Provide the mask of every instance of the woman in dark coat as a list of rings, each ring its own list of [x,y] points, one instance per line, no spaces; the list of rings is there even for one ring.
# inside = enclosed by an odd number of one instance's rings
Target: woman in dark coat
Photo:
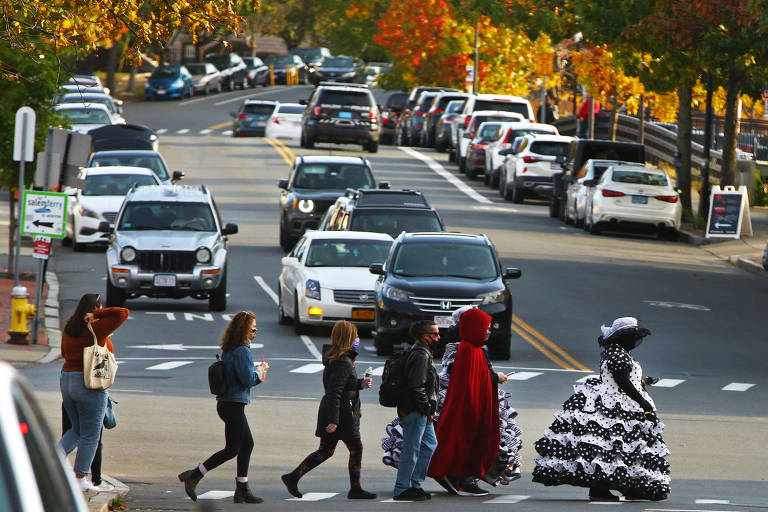
[[[351,322],[339,321],[334,326],[331,336],[332,345],[324,351],[323,360],[325,367],[323,374],[324,395],[319,406],[317,425],[315,435],[320,438],[320,447],[308,456],[290,473],[282,475],[281,479],[286,486],[290,494],[298,498],[303,497],[297,487],[299,479],[305,474],[332,456],[339,440],[345,443],[350,453],[349,466],[350,490],[346,496],[350,499],[374,499],[377,495],[363,490],[360,485],[360,474],[362,455],[362,446],[359,429],[361,413],[360,409],[359,390],[372,387],[372,379],[366,378],[358,379],[354,365],[359,344],[356,327]]]

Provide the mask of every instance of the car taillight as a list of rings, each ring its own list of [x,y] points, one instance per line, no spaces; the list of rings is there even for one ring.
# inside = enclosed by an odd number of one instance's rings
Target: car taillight
[[[276,117],[273,119],[273,123],[278,124],[280,124],[280,118]]]
[[[488,144],[487,142],[479,142],[475,144],[475,147],[476,149],[481,148],[479,149],[485,148],[489,145]]]
[[[441,109],[435,109],[430,113],[433,114],[442,114],[444,111]]]
[[[313,109],[313,114],[318,116],[322,114],[322,108],[319,106],[314,106]]]
[[[464,127],[466,128],[468,127],[470,122],[470,118],[468,117],[467,116],[464,120]]]
[[[370,110],[369,115],[370,119],[372,119],[374,120],[378,118],[378,109],[374,108]]]
[[[529,156],[525,156],[524,155],[523,160],[525,163],[532,163],[537,162],[542,160],[540,159],[535,157]]]
[[[654,197],[658,200],[670,203],[676,203],[678,199],[678,195],[658,195]]]
[[[246,114],[240,113],[242,114],[239,114],[238,118],[240,119],[244,119],[248,117],[247,114]]]
[[[419,117],[420,117],[424,116],[424,112],[420,111],[419,111],[415,114]]]
[[[390,113],[385,111],[385,112],[382,113],[382,121],[386,123],[389,118]]]
[[[619,197],[624,196],[626,195],[622,192],[608,189],[603,189],[602,192],[602,196],[605,197]]]

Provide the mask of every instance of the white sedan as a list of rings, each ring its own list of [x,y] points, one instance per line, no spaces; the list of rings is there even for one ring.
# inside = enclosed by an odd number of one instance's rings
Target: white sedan
[[[599,234],[602,230],[621,225],[656,228],[660,236],[675,240],[680,227],[682,210],[678,195],[674,189],[667,174],[661,170],[631,165],[609,166],[595,187],[588,205],[584,229],[593,234]]]
[[[105,105],[97,103],[84,104],[82,103],[65,103],[55,105],[54,109],[62,114],[62,116],[70,122],[70,129],[77,132],[85,133],[91,130],[108,125],[117,124],[124,124],[124,119],[122,123],[117,118],[113,117]]]
[[[313,326],[332,326],[339,320],[352,321],[363,327],[373,327],[375,318],[375,303],[376,299],[375,284],[377,277],[369,272],[369,264],[385,262],[394,239],[387,234],[349,231],[340,232],[328,231],[311,231],[304,234],[288,255],[282,259],[282,269],[278,284],[278,316],[280,324],[288,324],[292,319],[295,333],[304,334]]]
[[[70,196],[66,226],[66,237],[63,243],[67,245],[72,244],[75,251],[83,250],[86,244],[109,243],[109,234],[98,230],[101,222],[108,222],[111,228],[126,195],[133,185],[159,185],[160,181],[151,169],[139,167],[109,166],[110,167],[81,168],[78,178],[85,186],[81,189],[68,189],[67,192]]]
[[[302,116],[307,106],[296,103],[280,103],[266,122],[265,138],[279,138],[300,139],[302,126]]]

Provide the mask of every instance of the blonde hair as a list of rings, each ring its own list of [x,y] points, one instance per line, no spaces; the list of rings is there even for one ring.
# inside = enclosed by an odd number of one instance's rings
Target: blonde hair
[[[358,336],[358,331],[356,326],[350,322],[343,320],[339,320],[333,327],[331,335],[331,339],[332,345],[326,354],[327,359],[330,361],[337,359],[350,350],[355,340]]]

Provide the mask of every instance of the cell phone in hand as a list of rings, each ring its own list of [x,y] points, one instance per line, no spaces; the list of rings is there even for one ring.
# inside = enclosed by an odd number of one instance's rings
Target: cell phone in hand
[[[648,376],[646,376],[643,380],[643,384],[646,386],[651,386],[659,382],[659,379],[654,377]]]

